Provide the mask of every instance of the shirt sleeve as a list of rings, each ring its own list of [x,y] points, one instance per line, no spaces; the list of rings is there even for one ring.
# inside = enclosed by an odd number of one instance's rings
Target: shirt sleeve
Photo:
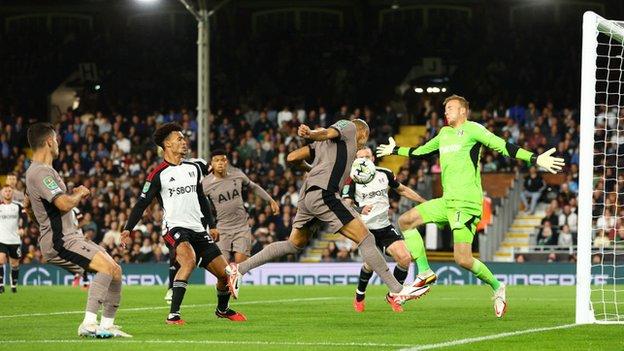
[[[345,181],[345,183],[342,190],[342,198],[348,198],[354,200],[355,200],[355,184],[352,179],[349,176]]]
[[[530,163],[533,153],[524,149],[523,149],[516,145],[508,142],[492,133],[483,126],[475,122],[466,122],[464,129],[472,139],[482,144],[487,147],[500,153],[507,157],[512,157]]]
[[[439,146],[439,134],[432,139],[423,145],[418,147],[401,147],[395,148],[394,153],[398,155],[413,158],[424,158],[434,154],[438,152]]]
[[[355,140],[356,136],[356,132],[357,128],[353,122],[343,119],[338,121],[329,127],[337,130],[340,134],[340,140],[344,141]]]
[[[56,179],[56,175],[54,171],[50,168],[44,167],[40,167],[33,175],[32,182],[30,185],[29,189],[34,191],[40,198],[45,200],[51,204],[56,198],[65,193],[60,187]]]
[[[397,189],[400,185],[399,181],[398,183],[394,174],[391,170],[385,169],[377,169],[381,172],[385,174],[388,180],[388,182],[389,186],[393,189]]]
[[[254,182],[252,181],[243,173],[242,175],[243,181],[243,185],[254,192],[254,194],[258,196],[264,200],[268,202],[272,200],[271,196],[270,196],[266,190],[265,190],[260,186]]]
[[[158,174],[150,180],[147,180],[144,184],[141,194],[137,202],[132,210],[127,222],[123,230],[133,230],[136,225],[142,217],[144,211],[151,203],[156,196],[161,190],[160,177]]]

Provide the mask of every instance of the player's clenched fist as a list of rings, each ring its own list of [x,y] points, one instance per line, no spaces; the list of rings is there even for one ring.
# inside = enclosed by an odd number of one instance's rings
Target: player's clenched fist
[[[307,125],[301,124],[298,129],[298,135],[301,137],[305,138],[309,138],[311,134],[311,130]]]
[[[75,190],[74,191],[80,194],[81,197],[86,197],[90,195],[90,190],[86,187],[83,185],[78,186],[80,187],[75,188]]]

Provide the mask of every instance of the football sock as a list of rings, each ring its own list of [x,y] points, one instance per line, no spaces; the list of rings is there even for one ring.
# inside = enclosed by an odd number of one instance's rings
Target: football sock
[[[5,270],[4,265],[0,265],[0,286],[4,285],[4,276]]]
[[[109,286],[108,293],[104,302],[103,303],[102,322],[104,322],[104,318],[113,319],[114,318],[119,307],[121,296],[121,288],[122,284],[121,280],[112,280]]]
[[[364,266],[363,265],[360,272],[358,286],[356,292],[356,300],[357,298],[359,302],[360,301],[364,299],[364,295],[368,284],[373,274],[373,272],[369,270]]]
[[[218,305],[217,306],[218,311],[224,313],[228,311],[229,307],[230,294],[229,290],[223,290],[225,291],[217,290]]]
[[[381,279],[388,287],[391,293],[397,293],[401,291],[403,287],[394,277],[391,273],[382,255],[375,245],[375,240],[373,234],[367,233],[363,240],[360,242],[358,247],[360,251],[363,260]]]
[[[98,312],[101,305],[105,300],[108,293],[109,287],[112,281],[112,276],[104,273],[98,272],[95,276],[91,285],[89,289],[87,303],[86,307],[86,311],[97,315]]]
[[[480,261],[476,259],[474,259],[472,268],[470,270],[476,277],[485,283],[491,286],[492,290],[497,290],[500,286],[500,282],[496,279],[492,273],[487,267],[487,266]]]
[[[408,273],[408,268],[401,267],[398,263],[394,269],[393,274],[394,276],[400,284],[404,283],[407,277]]]
[[[172,289],[173,287],[173,283],[175,279],[175,276],[180,266],[178,266],[180,265],[176,262],[171,263],[170,261],[169,272],[169,280],[168,289]]]
[[[180,314],[180,307],[186,291],[187,285],[187,281],[183,280],[175,280],[173,284],[173,290],[172,301],[170,311],[171,314]]]
[[[18,282],[19,276],[19,267],[12,267],[11,270],[11,285],[12,287],[16,287]]]
[[[238,265],[238,269],[241,274],[244,274],[254,268],[276,259],[289,254],[295,254],[301,251],[303,249],[296,246],[288,240],[284,241],[280,241],[269,244],[264,249]]]
[[[87,271],[84,271],[82,275],[83,285],[85,285],[85,286],[89,284],[89,279]]]
[[[422,237],[417,228],[413,228],[408,230],[403,231],[403,233],[408,250],[414,259],[416,263],[418,269],[418,273],[422,273],[430,269],[430,268],[426,254],[424,243]]]

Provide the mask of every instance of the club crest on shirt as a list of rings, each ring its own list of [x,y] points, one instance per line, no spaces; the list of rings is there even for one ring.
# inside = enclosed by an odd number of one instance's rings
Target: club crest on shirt
[[[465,130],[461,129],[457,131],[457,136],[462,137],[464,135],[464,131]]]

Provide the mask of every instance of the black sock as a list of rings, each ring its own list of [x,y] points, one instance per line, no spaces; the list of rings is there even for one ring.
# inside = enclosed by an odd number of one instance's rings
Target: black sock
[[[176,262],[171,263],[170,261],[169,272],[169,287],[167,288],[172,289],[173,287],[173,283],[175,279],[175,275],[176,275],[179,268],[179,264]]]
[[[0,285],[3,285],[4,283],[4,276],[5,270],[4,265],[1,265],[0,268]]]
[[[187,281],[181,280],[175,280],[173,284],[173,293],[171,306],[170,313],[180,314],[180,307],[185,294],[187,285]]]
[[[229,308],[230,292],[227,290],[223,291],[217,290],[217,294],[218,302],[217,308],[219,312],[226,313]]]
[[[85,270],[82,276],[83,282],[83,284],[87,284],[89,281],[88,273]]]
[[[394,276],[400,284],[403,284],[405,281],[407,277],[408,273],[408,268],[404,268],[397,264],[394,269],[393,274]]]
[[[358,287],[356,293],[356,298],[360,301],[364,299],[364,294],[366,290],[368,283],[371,278],[374,272],[366,270],[363,266],[360,272]]]
[[[19,267],[17,268],[12,268],[11,271],[11,286],[13,287],[17,286],[18,281],[19,277]]]

